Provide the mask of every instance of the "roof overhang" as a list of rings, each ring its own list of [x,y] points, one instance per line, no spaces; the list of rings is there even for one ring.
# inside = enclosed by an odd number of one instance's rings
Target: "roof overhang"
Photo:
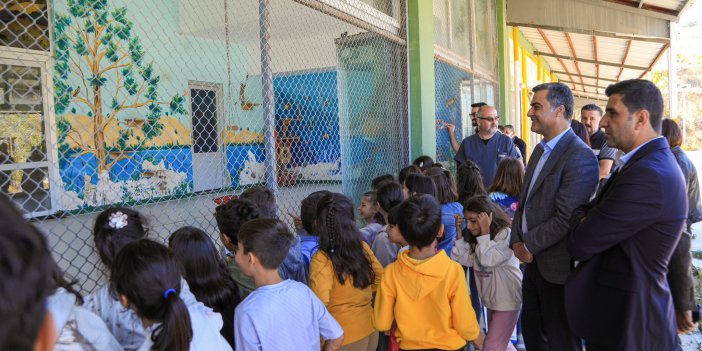
[[[605,99],[604,91],[608,85],[621,80],[644,77],[663,56],[670,45],[670,22],[678,20],[681,13],[687,9],[693,0],[646,0],[640,1],[616,0],[507,0],[507,25],[518,27],[535,49],[534,53],[546,61],[560,81],[569,85],[575,94],[587,98]]]

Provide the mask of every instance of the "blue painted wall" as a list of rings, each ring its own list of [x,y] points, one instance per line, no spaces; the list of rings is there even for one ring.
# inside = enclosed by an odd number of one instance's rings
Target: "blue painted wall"
[[[328,71],[321,72],[299,73],[276,75],[274,79],[276,127],[280,136],[282,132],[283,119],[289,119],[288,136],[300,137],[298,141],[293,142],[291,149],[294,164],[300,166],[318,163],[329,163],[338,161],[340,157],[340,149],[337,74],[331,67]]]
[[[461,83],[464,81],[472,81],[472,75],[464,70],[448,64],[441,61],[435,60],[435,91],[436,119],[452,123],[456,126],[455,133],[456,139],[460,142],[463,138],[463,126],[461,112],[461,104],[471,103],[468,101],[462,101],[461,96]],[[436,135],[437,145],[437,161],[441,162],[452,161],[455,154],[451,148],[450,139],[446,129],[437,129]],[[449,101],[453,101],[452,105]]]

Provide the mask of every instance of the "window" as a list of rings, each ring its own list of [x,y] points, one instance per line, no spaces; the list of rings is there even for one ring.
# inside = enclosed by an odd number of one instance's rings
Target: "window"
[[[0,27],[0,46],[6,46],[23,49],[49,51],[50,45],[49,36],[48,13],[47,4],[46,0],[22,1],[8,1],[4,0],[0,2]]]
[[[53,208],[51,195],[50,166],[45,135],[45,119],[43,79],[44,75],[43,67],[27,65],[23,63],[0,59],[0,192],[14,202],[29,217],[51,214]]]

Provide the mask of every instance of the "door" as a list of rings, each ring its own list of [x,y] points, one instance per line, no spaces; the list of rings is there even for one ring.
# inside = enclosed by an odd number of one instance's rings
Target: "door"
[[[193,177],[194,192],[223,188],[226,183],[224,148],[221,141],[219,123],[221,112],[221,86],[204,84],[198,84],[191,83],[190,88],[192,127]]]
[[[475,127],[472,122],[472,118],[470,115],[472,109],[470,104],[474,103],[472,97],[472,80],[463,80],[460,85],[461,99],[461,117],[463,129],[462,132],[463,132],[462,137],[466,138],[474,133]]]
[[[56,183],[58,179],[57,170],[55,166],[56,150],[48,140],[51,117],[51,109],[47,108],[49,98],[47,92],[47,64],[44,55],[24,55],[21,60],[0,58],[0,193],[16,204],[26,217],[44,216],[54,213],[59,207],[56,191],[60,186]]]

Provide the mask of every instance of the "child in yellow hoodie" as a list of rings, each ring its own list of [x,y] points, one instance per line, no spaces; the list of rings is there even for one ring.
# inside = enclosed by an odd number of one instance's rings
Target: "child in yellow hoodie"
[[[401,234],[410,246],[409,250],[400,253],[396,262],[386,267],[376,298],[373,317],[374,326],[381,331],[390,330],[394,321],[397,326],[395,336],[399,342],[402,350],[422,349],[447,350],[465,350],[466,341],[472,341],[478,348],[482,347],[483,336],[477,323],[475,313],[471,306],[464,272],[461,266],[449,258],[443,250],[436,252],[436,238],[443,230],[440,205],[431,195],[415,195],[404,201],[397,210],[399,221],[398,226]]]

